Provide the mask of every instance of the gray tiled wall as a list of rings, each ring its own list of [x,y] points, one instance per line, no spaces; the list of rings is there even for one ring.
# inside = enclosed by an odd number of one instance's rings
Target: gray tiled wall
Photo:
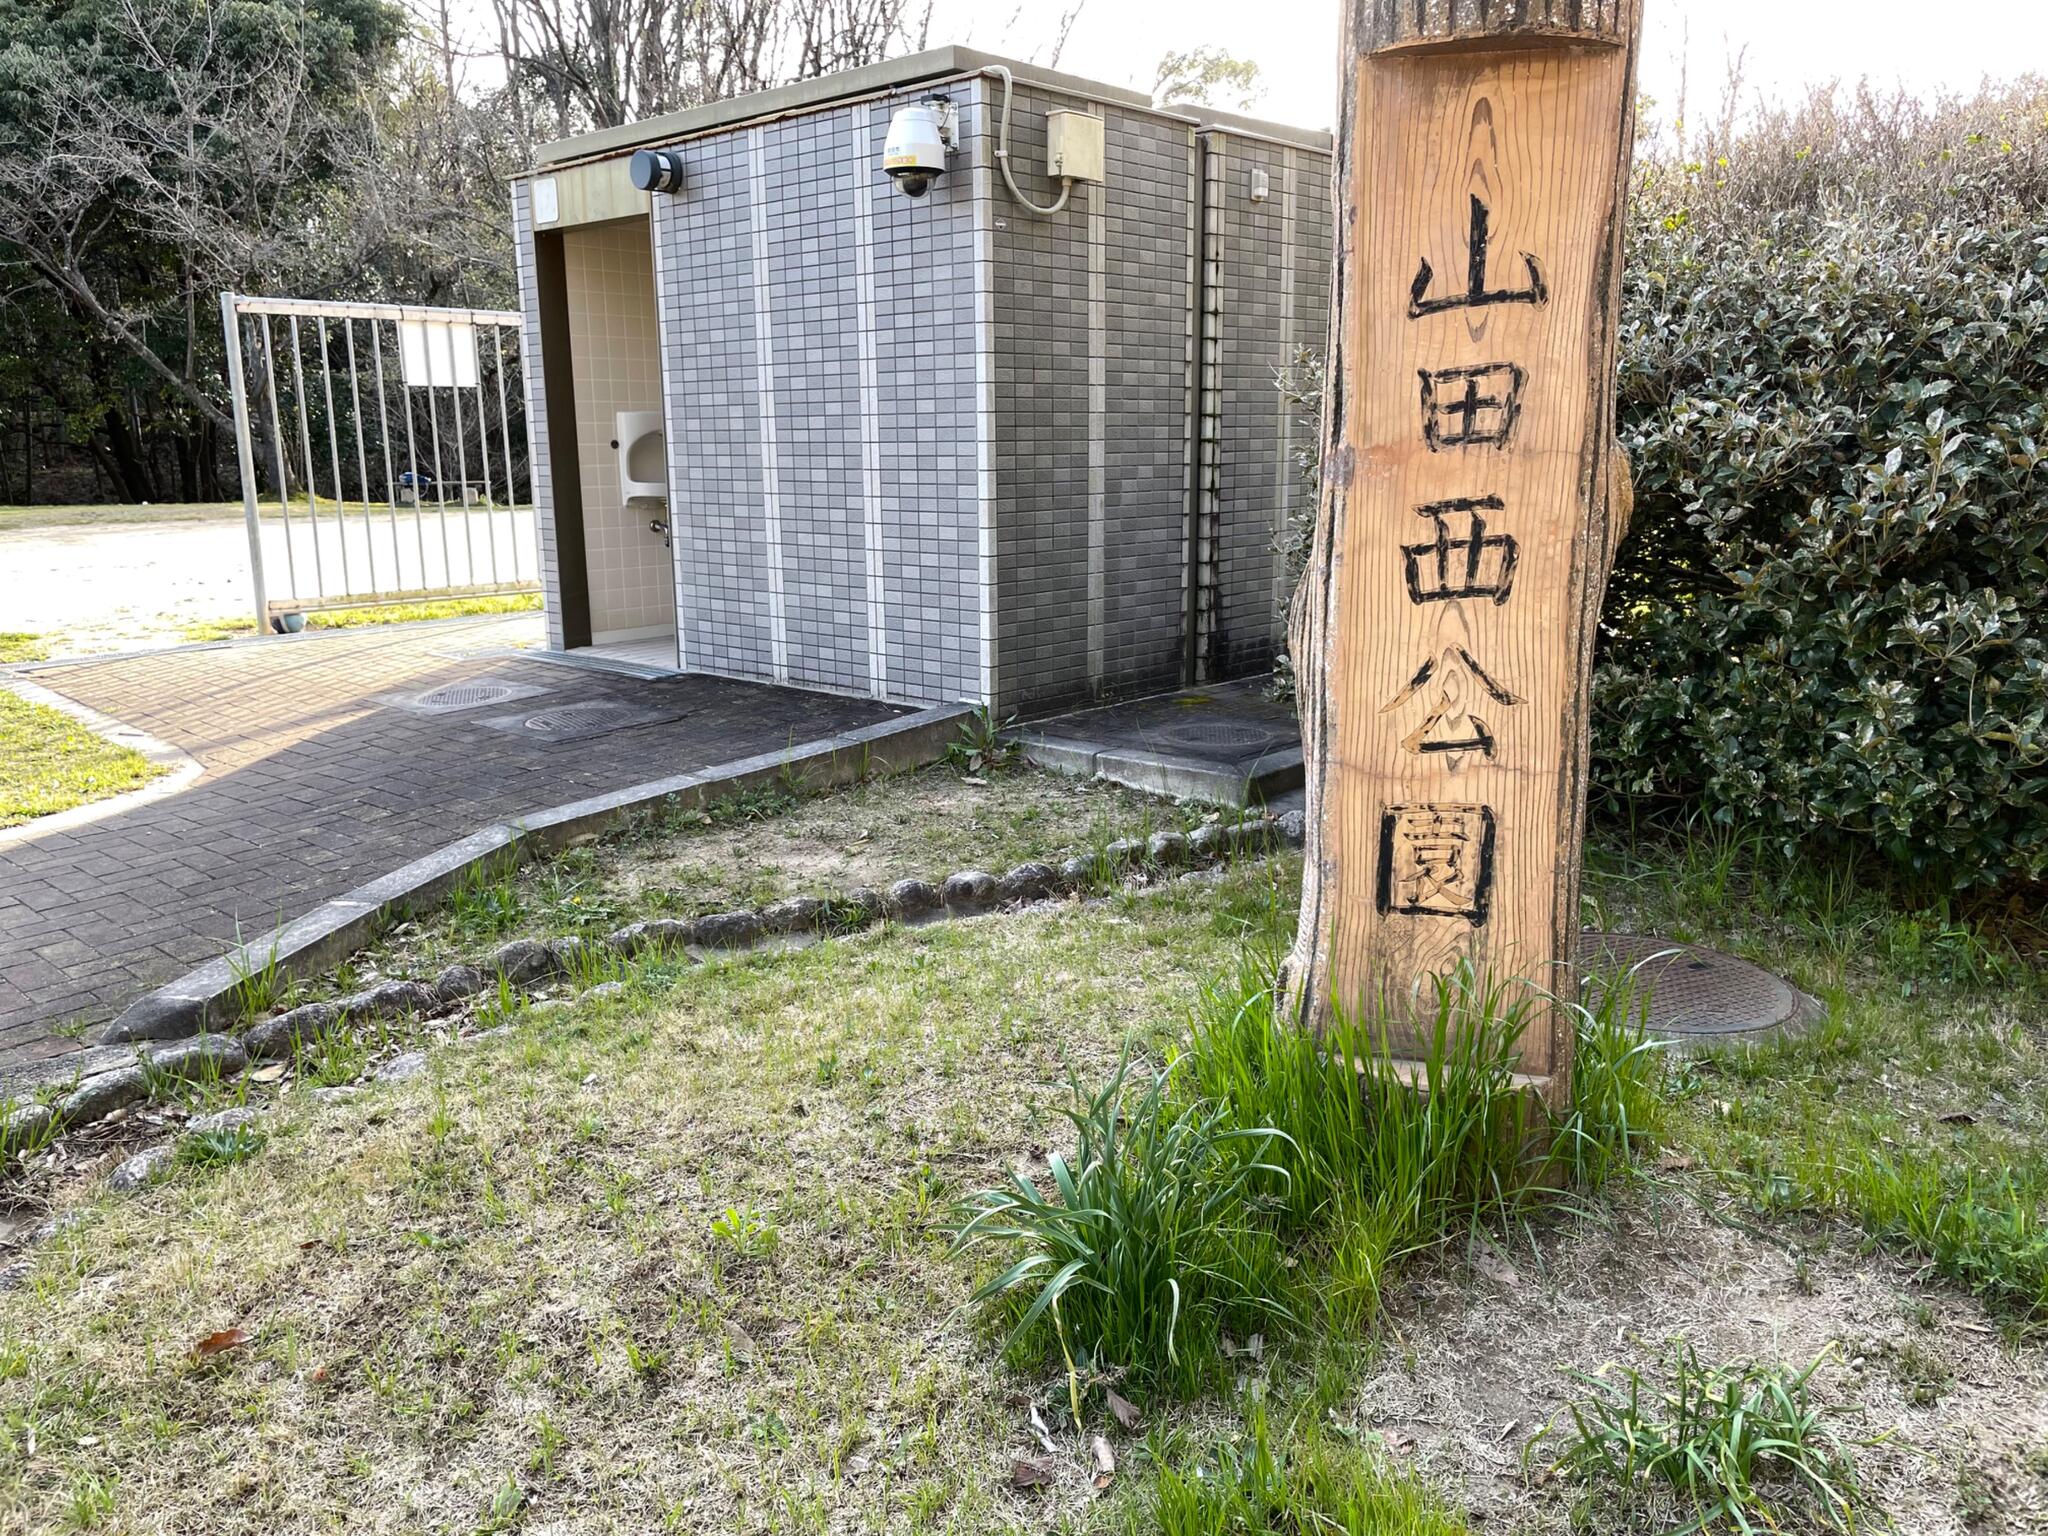
[[[1203,132],[1204,360],[1196,523],[1197,567],[1205,597],[1196,620],[1197,676],[1219,680],[1269,668],[1278,643],[1286,593],[1276,539],[1305,494],[1297,460],[1316,430],[1285,404],[1275,382],[1300,348],[1326,345],[1331,228],[1329,156],[1311,148],[1212,130]],[[1259,202],[1252,198],[1253,172],[1263,172],[1268,194]]]
[[[1009,158],[1026,195],[1045,205],[1058,191],[1043,174],[1046,111],[1051,106],[1085,109],[1105,118],[1107,184],[1076,186],[1066,210],[1050,219],[1027,214],[999,184],[993,191],[994,486],[997,545],[997,696],[1004,711],[1173,687],[1183,678],[1188,597],[1186,548],[1191,468],[1190,404],[1195,195],[1192,128],[1173,119],[1020,86],[1013,105]],[[982,82],[993,99],[1001,86]]]
[[[662,332],[681,661],[685,668],[926,702],[988,700],[1003,714],[1176,686],[1187,674],[1195,623],[1213,676],[1251,671],[1271,658],[1277,568],[1270,546],[1293,472],[1272,373],[1300,342],[1320,343],[1327,316],[1328,158],[1312,151],[1204,134],[1222,180],[1203,230],[1202,145],[1186,120],[1020,87],[1009,148],[1025,192],[1044,203],[1056,194],[1042,173],[1047,106],[1087,109],[1106,118],[1108,184],[1077,186],[1066,210],[1047,220],[1023,212],[999,182],[992,147],[1000,84],[978,77],[943,86],[959,107],[960,149],[926,198],[905,197],[878,168],[889,117],[905,97],[842,105],[690,141],[683,193],[653,198],[654,273]],[[530,421],[545,423],[525,186],[513,194],[529,352]],[[1197,394],[1197,257],[1217,272],[1210,389]],[[545,431],[536,431],[535,476],[544,575],[556,573]],[[1274,195],[1256,207],[1241,195],[1246,156],[1268,167]]]
[[[895,192],[879,165],[891,102],[853,104],[698,140],[687,146],[687,189],[654,200],[658,298],[664,324],[674,545],[685,667],[925,703],[980,698],[980,574],[975,519],[971,179],[945,176],[922,201]]]

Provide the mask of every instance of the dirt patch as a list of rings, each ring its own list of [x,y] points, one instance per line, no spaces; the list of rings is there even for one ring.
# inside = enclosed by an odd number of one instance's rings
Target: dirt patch
[[[1861,1516],[1887,1515],[1896,1531],[1915,1534],[2048,1531],[2048,1353],[2037,1343],[2013,1344],[1973,1301],[1938,1283],[1921,1287],[1907,1268],[1811,1234],[1794,1250],[1711,1219],[1686,1189],[1646,1190],[1505,1249],[1458,1256],[1399,1286],[1389,1299],[1383,1355],[1345,1407],[1463,1504],[1478,1528],[1532,1532],[1664,1530],[1685,1520],[1671,1503],[1620,1507],[1611,1488],[1584,1489],[1546,1475],[1557,1450],[1537,1434],[1585,1390],[1568,1376],[1618,1363],[1648,1370],[1673,1340],[1689,1339],[1709,1367],[1743,1357],[1800,1367],[1832,1349],[1813,1386],[1845,1440],[1882,1440],[1854,1451],[1864,1490]]]
[[[696,812],[676,813],[458,893],[444,909],[396,929],[346,976],[411,974],[511,937],[592,934],[640,917],[700,914],[759,906],[787,896],[835,896],[859,885],[881,888],[903,877],[936,880],[965,867],[999,874],[1027,860],[1057,860],[1166,828],[1189,829],[1214,813],[1117,787],[1020,767],[983,775],[943,765],[812,798],[773,790]]]

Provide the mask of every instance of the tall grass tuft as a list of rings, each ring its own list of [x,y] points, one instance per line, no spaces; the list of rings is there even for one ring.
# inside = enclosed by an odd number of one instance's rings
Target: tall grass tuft
[[[1648,993],[1639,986],[1637,971],[1589,977],[1590,1006],[1572,1005],[1577,1024],[1571,1106],[1556,1128],[1553,1154],[1576,1187],[1595,1191],[1632,1164],[1636,1153],[1657,1138],[1667,1120],[1664,1087],[1669,1052],[1664,1042],[1647,1037]]]
[[[1568,1406],[1570,1428],[1560,1432],[1560,1452],[1553,1469],[1585,1482],[1599,1481],[1630,1491],[1662,1486],[1693,1512],[1683,1531],[1809,1529],[1854,1530],[1860,1494],[1850,1446],[1832,1429],[1810,1391],[1811,1380],[1830,1356],[1825,1353],[1799,1371],[1742,1360],[1715,1368],[1703,1367],[1690,1343],[1680,1342],[1662,1361],[1661,1380],[1632,1367],[1613,1367],[1599,1375],[1574,1374],[1588,1395]]]
[[[1275,970],[1267,959],[1247,955],[1227,983],[1207,989],[1179,1064],[1193,1090],[1227,1107],[1235,1121],[1270,1126],[1286,1134],[1271,1155],[1287,1170],[1286,1219],[1296,1232],[1313,1230],[1371,1207],[1389,1212],[1398,1241],[1422,1238],[1508,1210],[1527,1181],[1525,1147],[1534,1105],[1515,1082],[1516,1041],[1529,1005],[1503,987],[1485,986],[1466,971],[1441,979],[1433,1009],[1421,1024],[1417,1061],[1396,1063],[1376,1023],[1340,1011],[1320,1036],[1277,1016]]]
[[[1119,1366],[1138,1380],[1192,1390],[1215,1364],[1220,1333],[1229,1325],[1251,1329],[1293,1318],[1283,1285],[1281,1245],[1259,1208],[1269,1193],[1285,1190],[1288,1173],[1269,1158],[1285,1137],[1231,1116],[1222,1104],[1176,1103],[1169,1095],[1170,1068],[1128,1092],[1129,1053],[1105,1085],[1091,1095],[1074,1083],[1074,1103],[1065,1112],[1076,1134],[1073,1154],[1052,1153],[1045,1188],[1016,1171],[1009,1184],[971,1196],[956,1211],[955,1251],[990,1242],[1022,1249],[1022,1255],[976,1290],[975,1301],[998,1303],[1011,1317],[1006,1350],[1056,1341],[1064,1361],[1077,1421],[1081,1379],[1093,1370]]]
[[[1337,1447],[1311,1432],[1282,1454],[1273,1450],[1263,1410],[1254,1410],[1248,1446],[1220,1445],[1213,1464],[1183,1471],[1162,1464],[1157,1473],[1149,1508],[1132,1517],[1130,1532],[1152,1531],[1161,1536],[1263,1536],[1267,1533],[1326,1533],[1330,1536],[1468,1536],[1468,1524],[1413,1477],[1358,1447]]]
[[[1580,1072],[1570,1112],[1554,1123],[1520,1066],[1520,1038],[1550,1000],[1524,983],[1489,983],[1467,967],[1441,978],[1418,1020],[1401,1027],[1402,1060],[1383,1018],[1338,1013],[1320,1034],[1280,1016],[1272,957],[1247,951],[1233,974],[1205,991],[1186,1046],[1144,1092],[1126,1099],[1127,1060],[1097,1094],[1075,1089],[1076,1156],[1051,1158],[1049,1192],[1024,1177],[975,1197],[956,1218],[956,1248],[997,1241],[1018,1255],[975,1296],[1009,1307],[1012,1347],[1040,1329],[1058,1339],[1072,1384],[1086,1374],[1077,1359],[1183,1389],[1197,1385],[1228,1320],[1298,1321],[1301,1304],[1280,1281],[1294,1267],[1325,1326],[1353,1334],[1372,1324],[1388,1271],[1404,1257],[1453,1235],[1514,1222],[1542,1191],[1570,1178],[1595,1186],[1624,1166],[1658,1123],[1660,1054],[1643,1041],[1641,1010],[1626,979],[1604,987],[1593,1010],[1571,1005],[1579,1022]]]

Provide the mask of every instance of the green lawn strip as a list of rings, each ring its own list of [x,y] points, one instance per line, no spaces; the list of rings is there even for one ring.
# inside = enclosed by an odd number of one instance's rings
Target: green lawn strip
[[[1889,1249],[1921,1259],[2026,1324],[2048,1323],[2048,1101],[2048,976],[1940,900],[1914,899],[1837,863],[1786,860],[1738,839],[1705,839],[1640,856],[1598,847],[1589,863],[1589,894],[1615,925],[1702,941],[1736,952],[1792,980],[1824,1002],[1828,1017],[1808,1034],[1747,1052],[1704,1056],[1674,1069],[1671,1144],[1723,1179],[1742,1202],[1770,1215],[1815,1212],[1851,1221]]]
[[[0,533],[37,530],[46,528],[148,525],[193,522],[214,522],[240,519],[245,515],[241,503],[205,503],[0,506]],[[275,503],[264,508],[264,516],[275,516]]]
[[[1156,1061],[1197,981],[1271,901],[1255,871],[1216,887],[1183,887],[1035,916],[878,931],[797,951],[639,969],[626,994],[550,1012],[515,1008],[508,1034],[434,1056],[430,1077],[331,1107],[291,1094],[255,1158],[180,1166],[145,1199],[98,1199],[81,1223],[39,1248],[29,1280],[0,1305],[0,1521],[47,1528],[87,1485],[111,1488],[118,1518],[245,1532],[339,1525],[365,1509],[398,1511],[419,1528],[475,1528],[510,1481],[531,1517],[622,1529],[785,1530],[790,1510],[831,1511],[842,1528],[988,1530],[1039,1523],[1045,1506],[1012,1492],[1009,1449],[1026,1446],[1016,1387],[966,1303],[973,1273],[947,1257],[943,1223],[954,1199],[1031,1159],[1069,1074],[1106,1075],[1129,1037]],[[1106,1499],[1086,1498],[1086,1444],[1065,1427],[1075,1529],[1114,1530],[1150,1504],[1146,1441],[1119,1436],[1120,1475]],[[202,1363],[189,1354],[196,1341],[235,1326],[252,1340]],[[1208,1407],[1179,1422],[1205,1444],[1230,1418]]]
[[[1242,864],[1223,878],[978,922],[878,929],[796,950],[637,965],[609,998],[489,1001],[478,1020],[505,1033],[433,1055],[427,1077],[331,1107],[291,1092],[255,1147],[198,1148],[143,1198],[94,1197],[79,1224],[37,1248],[23,1289],[0,1298],[0,1523],[41,1529],[86,1506],[119,1519],[252,1532],[398,1511],[420,1528],[476,1529],[519,1516],[571,1528],[1186,1531],[1337,1529],[1450,1536],[1463,1522],[1338,1411],[1375,1356],[1374,1297],[1411,1248],[1499,1210],[1485,1188],[1502,1167],[1481,1101],[1354,1115],[1350,1095],[1313,1090],[1330,1063],[1311,1049],[1256,1062],[1249,1030],[1207,1009],[1245,1007],[1260,973],[1228,974],[1232,955],[1270,953],[1291,923],[1296,859]],[[1321,1184],[1320,1199],[1262,1198],[1256,1215],[1285,1236],[1299,1327],[1274,1323],[1259,1363],[1230,1368],[1268,1384],[1267,1419],[1229,1383],[1151,1378],[1042,1332],[1003,1361],[1009,1314],[969,1304],[1005,1264],[992,1250],[948,1257],[961,1202],[1022,1170],[1044,1191],[1053,1152],[1073,1153],[1072,1086],[1108,1083],[1126,1058],[1139,1085],[1174,1055],[1243,1121],[1286,1122],[1294,1177]],[[911,779],[664,818],[507,885],[522,915],[539,879],[580,903],[627,905],[658,889],[686,909],[754,879],[831,882],[826,852],[870,843],[865,872],[957,850],[969,819],[984,849],[1043,851],[1117,826],[1103,805],[1055,814],[1030,773],[973,786],[938,769]],[[1743,1166],[1714,1136],[1754,1131],[1766,1161],[1802,1153],[1795,1131],[1873,1109],[1909,1061],[1914,1106],[2025,1085],[1980,990],[1937,980],[1896,998],[1857,981],[1816,1038],[1747,1063],[1676,1064],[1672,1105],[1581,1071],[1598,1106],[1565,1144],[1597,1183],[1620,1120],[1711,1165]],[[1060,1441],[1052,1489],[1017,1489],[1016,1460],[1041,1457],[1024,1416],[1034,1402]],[[1949,1125],[1985,1163],[2033,1134],[2028,1106],[2016,1124]],[[1119,1469],[1104,1497],[1089,1496],[1087,1434],[1109,1436]],[[739,838],[778,850],[757,873],[717,876]],[[304,1062],[307,1080],[345,1081],[365,1065],[360,1047],[348,1060]],[[191,1344],[230,1326],[252,1337],[203,1363]],[[1826,960],[1809,939],[1771,937],[1792,969]],[[1140,1433],[1113,1428],[1112,1385],[1138,1401]],[[398,934],[363,969],[418,956]],[[1625,889],[1608,871],[1591,894],[1614,903]],[[1117,815],[1174,815],[1133,796]],[[1694,898],[1678,881],[1667,918]],[[1188,1027],[1207,983],[1206,1025]],[[1625,1061],[1612,1040],[1588,1058]]]
[[[305,617],[308,629],[340,629],[467,617],[502,615],[538,611],[543,603],[539,593],[516,593],[477,597],[398,603],[368,607],[310,611]],[[183,639],[192,642],[214,641],[254,633],[254,620],[239,617],[189,622],[181,628]]]
[[[109,527],[243,521],[246,514],[240,501],[212,503],[114,504],[0,506],[0,534],[54,528]],[[317,515],[324,517],[360,513],[361,502],[339,503],[325,495],[317,499]],[[267,523],[281,522],[283,515],[277,502],[259,502],[258,516]],[[292,520],[304,519],[308,514],[306,498],[302,494],[294,498],[288,510]]]
[[[10,691],[0,690],[0,828],[10,827],[136,788],[166,771],[136,751],[109,743],[62,711],[22,699]]]
[[[47,659],[49,652],[49,642],[46,637],[26,632],[0,632],[0,665],[30,663]]]

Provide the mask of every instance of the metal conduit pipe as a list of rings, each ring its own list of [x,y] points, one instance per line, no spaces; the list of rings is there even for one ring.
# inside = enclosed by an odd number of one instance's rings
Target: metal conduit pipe
[[[1061,212],[1069,201],[1074,177],[1062,176],[1059,197],[1049,207],[1036,204],[1022,192],[1011,171],[1007,141],[1014,79],[1006,66],[990,65],[984,71],[1000,78],[1003,84],[1003,99],[996,146],[994,152],[1003,180],[1014,199],[1027,211],[1040,217],[1051,217]]]

